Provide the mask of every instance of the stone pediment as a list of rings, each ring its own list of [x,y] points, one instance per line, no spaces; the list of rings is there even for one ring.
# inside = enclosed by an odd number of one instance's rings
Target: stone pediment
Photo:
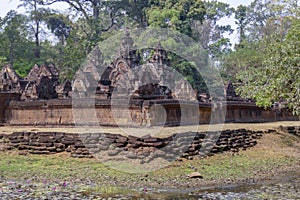
[[[28,74],[24,79],[29,81],[33,81],[37,82],[41,78],[44,76],[49,77],[51,79],[58,80],[59,78],[59,72],[57,68],[52,64],[46,65],[45,64],[41,66],[37,65],[33,65],[35,66],[32,68]]]
[[[20,78],[10,65],[5,65],[0,72],[0,91],[5,92],[17,92],[20,90],[20,86],[19,82]]]
[[[167,73],[171,73],[167,69],[170,62],[167,55],[167,51],[163,49],[160,43],[153,49],[148,49],[149,51],[153,51],[153,55],[146,61],[142,61],[140,54],[135,48],[133,39],[130,36],[128,30],[121,39],[121,45],[119,55],[104,71],[98,83],[97,92],[98,94],[107,95],[107,99],[111,97],[112,93],[127,92],[138,98],[142,98],[147,96],[147,99],[164,98],[172,98],[172,94],[171,89],[162,84],[168,83],[167,77],[170,80],[174,79]]]
[[[53,99],[58,98],[58,94],[56,90],[57,86],[59,86],[59,71],[53,64],[47,65],[46,64],[41,66],[35,65],[33,67],[25,78],[20,78],[10,65],[6,65],[1,69],[0,74],[0,92],[6,92],[19,94],[21,96],[21,100],[49,99]],[[73,89],[70,87],[64,87],[63,93],[66,94]],[[69,90],[67,93],[65,90]]]

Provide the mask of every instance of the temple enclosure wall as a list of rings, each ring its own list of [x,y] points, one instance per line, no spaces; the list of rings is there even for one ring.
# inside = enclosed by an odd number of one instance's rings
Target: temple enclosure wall
[[[212,155],[219,152],[228,151],[238,152],[240,149],[244,150],[257,144],[257,141],[263,134],[274,133],[281,131],[300,136],[300,127],[289,126],[291,127],[281,127],[277,130],[273,129],[269,129],[264,131],[257,131],[241,129],[235,130],[223,130],[216,140],[212,139],[218,133],[214,132],[182,133],[163,138],[158,138],[150,136],[139,137],[105,133],[96,133],[82,134],[55,132],[15,132],[11,134],[0,134],[0,151],[13,150],[18,150],[20,154],[52,154],[64,152],[68,152],[72,157],[85,158],[90,158],[94,156],[99,152],[105,151],[113,159],[119,155],[125,156],[130,159],[140,159],[144,162],[148,162],[157,157],[162,157],[166,159],[175,155],[187,158],[191,158],[204,155]],[[185,153],[178,155],[178,151]],[[187,146],[187,140],[190,141]]]
[[[219,108],[214,108],[208,103],[203,103],[179,102],[175,100],[151,100],[147,101],[148,109],[146,112],[144,108],[145,101],[139,101],[131,102],[130,105],[126,104],[119,104],[113,105],[113,110],[109,100],[97,100],[93,105],[82,108],[77,108],[72,106],[72,99],[60,100],[54,99],[52,100],[18,101],[11,101],[4,111],[3,106],[0,115],[1,119],[8,125],[29,126],[71,126],[75,125],[73,112],[77,112],[82,119],[90,119],[90,111],[94,109],[97,118],[93,118],[88,122],[92,124],[99,123],[100,125],[113,126],[144,126],[149,125],[153,126],[160,125],[171,126],[192,124],[199,118],[199,124],[209,124],[212,118],[216,122],[222,122],[222,116],[218,112],[212,116],[212,109],[221,109]],[[226,109],[226,118],[225,122],[235,122],[239,123],[246,122],[266,122],[281,121],[298,120],[297,116],[293,116],[291,112],[287,110],[276,110],[259,108],[252,102],[227,102]],[[77,119],[76,123],[81,123]],[[111,111],[116,109],[116,112]]]
[[[6,112],[9,106],[9,103],[10,101],[15,99],[16,101],[19,97],[19,95],[11,93],[0,93],[0,124],[6,122],[7,119]]]

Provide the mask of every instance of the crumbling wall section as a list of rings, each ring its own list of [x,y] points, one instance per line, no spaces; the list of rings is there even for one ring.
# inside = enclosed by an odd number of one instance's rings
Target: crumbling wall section
[[[213,155],[220,152],[229,151],[235,152],[252,147],[257,144],[257,140],[265,133],[273,132],[276,130],[260,131],[253,131],[242,129],[237,130],[228,130],[222,131],[220,137],[215,141],[212,139],[207,139],[217,134],[216,132],[186,133],[182,133],[164,138],[153,137],[149,135],[141,137],[129,136],[125,136],[117,134],[101,133],[90,133],[82,134],[55,132],[17,132],[7,135],[4,134],[0,135],[0,151],[17,150],[21,154],[54,154],[64,152],[69,153],[71,157],[84,158],[91,158],[101,151],[106,151],[109,156],[113,157],[119,154],[125,155],[130,159],[134,159],[139,158],[144,161],[153,159],[157,157],[162,157],[166,159],[177,155],[179,150],[185,148],[185,150],[179,157],[187,158],[200,157],[208,155]]]

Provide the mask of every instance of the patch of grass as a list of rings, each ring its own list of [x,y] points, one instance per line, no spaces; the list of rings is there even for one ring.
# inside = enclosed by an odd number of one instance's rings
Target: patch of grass
[[[2,176],[13,178],[19,178],[25,175],[25,179],[32,177],[48,177],[52,179],[68,180],[73,179],[91,179],[100,180],[104,178],[114,178],[125,179],[131,176],[131,178],[137,178],[139,174],[129,174],[111,169],[95,160],[91,159],[77,159],[64,157],[64,158],[49,156],[28,155],[26,156],[13,155],[8,153],[0,153],[0,171]],[[207,180],[225,178],[249,177],[262,170],[267,170],[271,168],[294,164],[297,160],[276,153],[271,151],[264,150],[262,151],[253,151],[243,152],[237,155],[233,156],[229,154],[220,154],[200,160],[188,161],[171,165],[155,172],[149,173],[150,178],[170,179],[173,177],[182,177],[196,170],[202,174]]]
[[[100,193],[120,193],[119,189],[111,186],[131,186],[136,185],[140,186],[149,185],[152,183],[179,182],[184,184],[190,181],[190,179],[186,179],[187,175],[194,171],[198,171],[203,175],[204,179],[209,181],[213,180],[250,178],[261,173],[266,173],[271,170],[286,166],[291,166],[296,164],[300,161],[290,153],[296,149],[290,146],[281,135],[263,136],[266,138],[264,142],[256,147],[246,151],[241,151],[237,154],[233,155],[229,152],[198,160],[186,160],[182,162],[176,162],[162,169],[150,173],[136,174],[132,174],[119,171],[110,168],[95,159],[86,159],[70,158],[67,154],[51,155],[30,155],[22,156],[17,154],[17,152],[0,152],[0,176],[9,179],[25,180],[32,179],[42,181],[45,179],[58,182],[66,181],[71,182],[92,182],[98,185],[107,185],[98,189]],[[82,192],[89,193],[93,190],[88,188]],[[294,140],[287,139],[293,143]],[[275,144],[281,144],[276,146]]]
[[[291,154],[296,149],[293,145],[299,140],[293,136],[285,135],[281,136],[277,135],[271,135],[265,136],[265,139],[256,147],[245,151],[241,151],[237,154],[233,154],[229,152],[219,154],[199,160],[187,161],[180,163],[175,163],[172,165],[153,173],[153,176],[163,177],[163,179],[169,179],[173,177],[185,177],[190,173],[196,171],[200,172],[206,180],[233,179],[249,178],[262,173],[267,173],[272,170],[282,167],[295,165],[299,163],[299,159]]]
[[[289,134],[283,134],[281,144],[284,148],[284,146],[293,147],[295,143],[300,141],[300,137],[295,135]]]
[[[42,178],[46,177],[52,179],[64,179],[68,180],[73,179],[85,179],[93,177],[98,177],[104,174],[107,176],[121,176],[122,173],[115,170],[110,169],[96,160],[90,159],[80,159],[70,158],[66,156],[51,156],[31,155],[21,156],[14,153],[0,153],[0,169],[1,175],[6,177],[13,178],[21,178],[24,176],[25,179],[29,177],[38,177]]]
[[[137,196],[138,194],[138,193],[132,190],[122,188],[114,186],[98,186],[94,187],[90,187],[82,188],[81,194],[82,194],[85,196],[89,196],[93,194],[101,194],[101,197],[109,197],[113,196],[117,194],[126,196],[135,194],[135,192]]]
[[[232,156],[228,154],[219,154],[212,157],[206,158],[201,160],[193,161],[187,161],[177,166],[170,166],[166,168],[159,171],[153,173],[153,176],[164,177],[165,179],[169,179],[173,177],[183,177],[196,170],[202,174],[206,180],[230,179],[241,178],[248,178],[259,173],[263,171],[267,171],[278,167],[291,165],[296,164],[297,160],[288,157],[276,155],[272,155],[263,151],[259,151],[253,152],[242,153],[238,155]]]

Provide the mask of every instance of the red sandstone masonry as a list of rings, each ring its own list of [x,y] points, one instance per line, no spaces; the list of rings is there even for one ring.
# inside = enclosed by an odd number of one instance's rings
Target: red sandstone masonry
[[[167,155],[175,154],[185,149],[184,153],[180,156],[191,159],[195,157],[200,157],[206,155],[211,155],[225,151],[232,151],[234,152],[254,146],[262,135],[266,133],[276,132],[276,130],[260,131],[253,131],[242,129],[237,130],[228,130],[222,131],[220,137],[214,142],[216,132],[200,133],[183,133],[164,138],[157,138],[149,136],[140,138],[133,136],[126,137],[121,135],[111,134],[85,134],[81,135],[68,133],[38,132],[15,132],[9,135],[0,135],[0,151],[17,150],[22,154],[53,154],[63,152],[69,152],[71,157],[86,158],[92,158],[95,153],[106,150],[108,155],[113,156],[117,155],[121,152],[126,152],[128,159],[133,159],[144,156],[152,159],[163,156],[167,159]],[[300,136],[300,127],[281,127],[281,130]],[[206,151],[205,147],[209,147]]]
[[[46,126],[74,126],[73,109],[77,109],[72,104],[72,99],[60,100],[54,99],[56,100],[43,100],[22,102],[20,101],[11,101],[7,110],[6,111],[5,120],[8,125],[29,126],[33,126],[37,125]],[[222,122],[222,118],[219,114],[212,116],[211,107],[210,103],[195,103],[187,102],[179,104],[177,100],[151,100],[149,103],[150,107],[154,105],[159,105],[163,106],[167,113],[165,126],[187,125],[191,123],[192,119],[199,115],[199,124],[209,124],[212,118],[217,122]],[[293,116],[291,112],[287,110],[283,110],[279,111],[275,110],[258,108],[253,102],[227,102],[226,122],[265,122],[298,120],[297,116]],[[117,120],[119,126],[127,126],[131,125],[136,126],[140,125],[141,121],[143,100],[132,102],[129,106],[124,104],[114,105],[118,112]],[[110,102],[109,100],[97,100],[92,107],[86,107],[85,109],[95,109],[97,117],[96,121],[91,123],[99,123],[100,125],[111,126],[117,126],[115,121],[116,117],[112,114]],[[153,109],[151,115],[151,126],[161,125],[162,119],[161,120],[162,115],[159,110]],[[181,122],[181,111],[184,111],[187,115]],[[128,109],[131,114],[132,119],[129,120],[126,116]],[[84,110],[79,110],[84,119],[85,114],[89,114],[89,112],[84,112]]]

